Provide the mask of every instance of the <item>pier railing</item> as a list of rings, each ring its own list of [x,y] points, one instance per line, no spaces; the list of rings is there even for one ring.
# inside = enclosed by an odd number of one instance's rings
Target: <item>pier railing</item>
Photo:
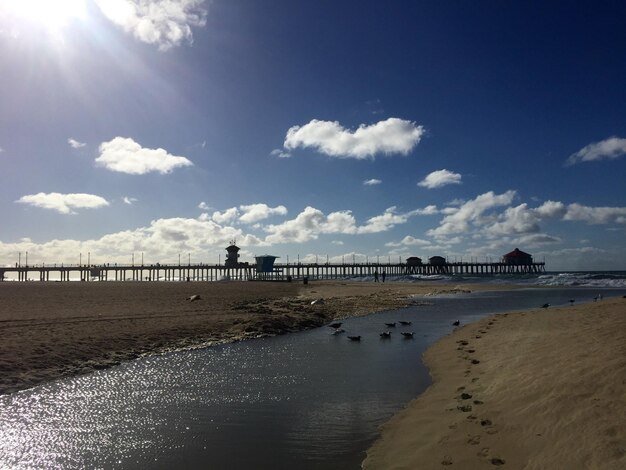
[[[268,273],[258,273],[255,265],[240,263],[235,266],[200,264],[181,265],[177,264],[123,265],[118,264],[80,265],[39,265],[0,267],[0,281],[8,280],[25,281],[35,280],[42,281],[68,281],[72,280],[91,281],[212,281],[228,279],[233,280],[267,280],[336,279],[358,277],[392,277],[418,275],[457,275],[486,276],[502,274],[539,274],[545,272],[545,263],[514,264],[488,262],[482,263],[455,262],[438,264],[376,263],[323,263],[283,263],[275,264],[273,271]]]

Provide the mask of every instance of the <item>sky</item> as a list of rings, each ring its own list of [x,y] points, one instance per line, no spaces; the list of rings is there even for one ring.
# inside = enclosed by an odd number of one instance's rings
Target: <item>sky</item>
[[[223,263],[226,246],[235,239],[244,262],[266,253],[281,257],[278,262],[398,261],[410,256],[444,256],[450,261],[494,261],[515,248],[531,253],[536,261],[546,261],[548,270],[626,270],[626,27],[626,2],[420,1],[321,0],[313,2],[279,0],[0,0],[0,265],[14,265],[28,254],[28,264],[77,263],[88,255],[92,263],[128,263],[142,255],[146,263],[178,262],[179,256],[194,263]]]

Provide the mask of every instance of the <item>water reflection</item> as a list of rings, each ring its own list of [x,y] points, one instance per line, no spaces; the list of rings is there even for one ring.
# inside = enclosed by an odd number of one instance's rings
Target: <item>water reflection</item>
[[[421,361],[421,355],[431,342],[452,330],[453,319],[469,322],[489,312],[537,306],[544,302],[565,304],[575,292],[527,290],[508,295],[488,294],[429,299],[434,304],[347,320],[343,328],[364,338],[360,343],[349,342],[345,336],[332,336],[327,328],[278,337],[141,359],[90,375],[52,383],[0,398],[0,466],[15,468],[103,468],[168,468],[176,465],[194,468],[358,468],[380,425],[429,385],[428,373]],[[388,321],[411,320],[412,326],[394,328],[391,340],[380,340],[379,335]],[[402,339],[399,331],[416,331],[414,339]]]

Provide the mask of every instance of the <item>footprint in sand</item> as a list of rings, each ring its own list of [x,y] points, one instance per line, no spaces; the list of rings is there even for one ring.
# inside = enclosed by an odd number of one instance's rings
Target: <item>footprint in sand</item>
[[[487,457],[489,454],[489,448],[485,447],[486,448],[482,448],[481,451],[477,453],[477,456],[482,457]]]
[[[468,444],[472,445],[476,445],[480,444],[480,436],[478,435],[474,435],[476,436],[470,436],[470,437],[467,441]]]
[[[468,349],[467,352],[470,353],[474,353],[475,351],[475,349]]]
[[[475,377],[471,379],[472,383],[474,383],[478,381],[480,379],[477,377]]]
[[[478,335],[475,336],[476,339],[479,339],[483,336]]]
[[[445,455],[441,463],[442,465],[447,466],[452,465],[453,462],[451,458]]]
[[[505,463],[505,461],[503,459],[499,458],[492,458],[490,461],[493,465],[498,466],[504,465]]]
[[[470,362],[473,364],[479,364],[480,362],[479,360],[475,359],[474,359]]]
[[[473,403],[477,405],[481,405],[485,403],[484,402],[480,400],[474,400]]]
[[[488,419],[483,419],[480,424],[482,425],[480,426],[490,426],[492,425],[492,421]]]
[[[472,395],[467,393],[463,393],[460,395],[460,399],[464,400],[471,399],[472,397]]]
[[[466,412],[471,412],[472,410],[472,406],[470,405],[463,405],[461,406],[457,406],[457,408],[459,411]]]

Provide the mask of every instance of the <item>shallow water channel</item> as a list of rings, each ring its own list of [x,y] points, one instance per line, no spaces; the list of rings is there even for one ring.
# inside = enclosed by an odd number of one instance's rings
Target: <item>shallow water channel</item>
[[[0,468],[144,468],[279,469],[285,468],[358,469],[368,447],[377,438],[379,426],[425,389],[431,380],[420,358],[427,346],[451,331],[454,319],[466,324],[490,313],[537,307],[547,302],[553,305],[566,304],[570,298],[587,301],[600,292],[607,296],[625,292],[582,289],[527,289],[504,293],[498,292],[424,298],[431,304],[344,320],[345,335],[333,336],[327,326],[299,333],[141,359],[90,375],[58,381],[0,398]],[[383,323],[403,320],[412,322],[411,326],[388,328]],[[393,331],[391,339],[381,340],[378,334],[385,329]],[[399,331],[415,331],[414,339],[404,339]],[[349,341],[345,334],[363,336],[360,342]]]

